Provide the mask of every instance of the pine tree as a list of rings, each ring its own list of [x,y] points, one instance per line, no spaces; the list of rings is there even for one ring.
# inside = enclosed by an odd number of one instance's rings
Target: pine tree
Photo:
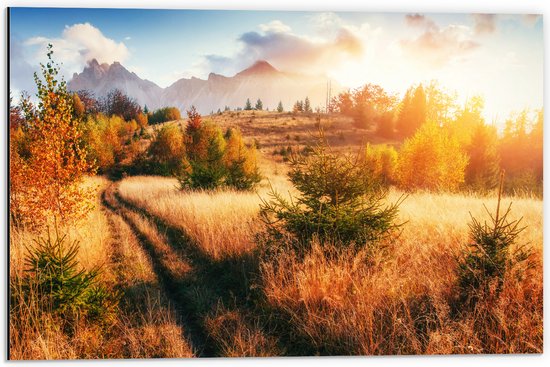
[[[360,157],[351,155],[342,155],[332,152],[322,133],[318,143],[307,156],[291,152],[291,169],[288,177],[296,189],[300,192],[300,196],[287,199],[272,189],[270,201],[263,200],[261,207],[261,217],[274,239],[290,236],[294,248],[299,251],[308,250],[313,239],[318,239],[321,244],[336,243],[343,247],[353,246],[357,248],[368,247],[375,248],[379,240],[397,227],[395,223],[399,202],[384,207],[388,190],[380,186],[375,178],[366,174]],[[279,247],[281,241],[275,241]]]
[[[244,109],[245,110],[247,111],[252,110],[252,106],[249,98],[248,100],[247,98],[246,103]]]
[[[307,97],[306,96],[303,107],[303,111],[306,113],[311,113],[313,112],[311,107],[309,98]]]
[[[498,177],[500,169],[500,160],[498,150],[498,141],[496,129],[492,126],[487,126],[482,122],[478,122],[477,126],[475,127],[471,136],[470,143],[466,148],[466,152],[469,156],[469,160],[465,170],[465,184],[475,190],[479,190],[483,191],[492,189],[496,187],[498,183]]]
[[[262,99],[258,99],[256,103],[255,108],[256,110],[261,111],[263,110],[263,104],[261,100]]]
[[[495,217],[488,212],[491,222],[482,224],[471,216],[470,230],[471,242],[465,251],[457,267],[459,299],[461,309],[465,306],[472,308],[483,298],[491,295],[498,296],[508,273],[515,267],[519,265],[530,266],[529,258],[531,251],[521,245],[515,247],[512,252],[512,246],[519,235],[526,227],[520,227],[521,220],[509,221],[508,217],[511,211],[511,203],[502,216],[500,212],[500,208],[503,186],[504,170],[500,175],[500,184]],[[524,272],[518,271],[516,275],[521,277]]]
[[[285,111],[284,110],[283,106],[282,101],[280,101],[277,107],[277,112],[281,113]]]

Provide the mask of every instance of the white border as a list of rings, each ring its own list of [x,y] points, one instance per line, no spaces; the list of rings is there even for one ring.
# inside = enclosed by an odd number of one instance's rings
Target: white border
[[[549,13],[550,2],[541,0],[450,0],[446,1],[436,0],[372,0],[367,3],[351,0],[256,0],[235,0],[231,1],[213,0],[183,0],[179,1],[159,0],[119,0],[115,2],[107,0],[88,1],[18,0],[6,0],[4,6],[61,7],[99,7],[177,9],[227,9],[250,10],[295,10],[328,11],[401,12],[440,13],[531,13],[542,14],[546,17]],[[481,366],[496,365],[503,367],[524,364],[531,366],[550,366],[550,360],[547,333],[545,330],[545,352],[541,355],[517,356],[449,356],[359,357],[288,358],[171,360],[150,360],[100,361],[32,362],[33,365],[67,365],[84,366],[92,364],[125,365],[135,364],[146,365],[180,366],[184,364],[190,364],[206,366],[230,366],[234,365],[255,366],[259,363],[266,367],[277,366],[306,366],[327,367],[336,364],[350,366],[449,366]],[[0,172],[2,176],[2,192],[0,200],[2,224],[1,228],[2,250],[0,291],[1,295],[0,309],[1,363],[6,363],[7,349],[6,330],[7,282],[6,255],[7,251],[6,222],[7,216],[6,189],[7,185],[6,168],[6,109],[7,104],[6,85],[7,51],[6,38],[6,7],[2,15],[2,41],[4,48],[2,62],[2,87],[0,93],[2,120]],[[548,321],[548,299],[546,289],[549,283],[547,270],[544,274],[545,293],[544,306],[544,318]],[[548,99],[546,88],[549,76],[544,72],[545,89],[544,98],[545,106]],[[544,40],[545,52],[548,48],[548,40],[547,27],[544,27]],[[547,163],[549,156],[548,149],[545,149],[545,177],[548,170]],[[544,255],[545,271],[548,267],[548,256],[545,250]],[[10,362],[19,365],[26,365],[30,362]],[[545,71],[547,70],[548,59],[545,54]],[[548,205],[545,201],[543,210],[546,214]]]

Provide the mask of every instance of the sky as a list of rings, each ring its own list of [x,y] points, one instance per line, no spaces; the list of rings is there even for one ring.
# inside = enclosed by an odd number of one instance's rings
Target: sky
[[[10,8],[10,89],[16,96],[23,90],[33,92],[33,73],[45,59],[47,43],[54,44],[54,60],[61,62],[64,76],[68,81],[74,72],[80,72],[91,59],[109,63],[117,61],[141,77],[165,87],[183,77],[207,77],[210,72],[231,76],[259,60],[266,60],[281,71],[325,76],[351,89],[369,83],[379,84],[388,92],[402,96],[409,86],[436,80],[444,90],[457,93],[459,102],[480,94],[485,100],[485,119],[500,125],[511,112],[527,108],[541,108],[543,104],[543,18],[536,15],[448,14],[337,12],[299,12],[180,10]]]

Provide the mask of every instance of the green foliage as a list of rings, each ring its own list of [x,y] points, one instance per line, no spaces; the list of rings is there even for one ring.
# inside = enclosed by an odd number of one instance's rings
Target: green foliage
[[[110,292],[99,280],[100,270],[97,266],[90,270],[83,269],[79,264],[77,258],[79,246],[77,241],[66,245],[66,235],[59,235],[56,228],[55,238],[51,237],[49,230],[46,238],[39,237],[34,244],[28,247],[28,254],[25,259],[27,267],[23,283],[26,295],[35,297],[43,311],[52,312],[61,316],[68,321],[74,320],[81,317],[96,321],[108,321],[113,315],[118,303],[118,294]]]
[[[155,124],[169,121],[180,120],[181,118],[181,114],[178,108],[174,107],[165,107],[156,110],[149,116],[148,120],[149,124]]]
[[[182,189],[213,189],[221,186],[227,173],[227,169],[223,163],[223,157],[226,144],[222,132],[220,128],[210,123],[205,123],[200,126],[191,136],[192,143],[187,147],[187,154],[188,162],[181,174],[177,176]]]
[[[290,236],[293,247],[300,251],[307,250],[315,237],[322,243],[337,243],[344,247],[353,246],[360,248],[367,245],[373,249],[380,239],[386,236],[399,225],[394,224],[397,215],[399,202],[388,205],[384,203],[388,190],[379,185],[373,177],[365,173],[361,156],[339,155],[332,152],[322,136],[320,140],[308,156],[293,154],[291,161],[290,180],[296,189],[300,192],[300,196],[287,199],[272,189],[270,201],[263,200],[261,207],[261,219],[268,227],[270,234],[276,239]]]
[[[263,104],[261,100],[262,99],[258,99],[255,106],[255,110],[259,110],[259,111],[263,110]]]
[[[283,106],[282,101],[280,101],[277,107],[277,112],[281,113],[285,111],[284,110]]]
[[[491,295],[498,296],[502,288],[505,278],[510,275],[510,271],[520,265],[531,266],[528,260],[531,251],[522,246],[511,249],[519,233],[526,228],[519,227],[521,220],[513,221],[507,220],[511,210],[511,202],[503,215],[499,216],[500,203],[501,199],[499,195],[496,213],[494,217],[487,211],[492,221],[489,225],[486,221],[482,224],[473,217],[469,225],[472,242],[464,252],[459,262],[457,269],[459,297],[459,303],[464,306],[473,307],[480,300]],[[516,272],[515,276],[521,276],[525,269]]]
[[[247,98],[245,105],[244,110],[248,110],[246,111],[252,110],[252,106],[249,98]]]

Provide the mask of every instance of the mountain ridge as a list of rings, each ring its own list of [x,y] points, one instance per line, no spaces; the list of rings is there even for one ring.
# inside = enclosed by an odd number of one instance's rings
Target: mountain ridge
[[[98,97],[103,96],[113,89],[119,89],[137,101],[142,106],[147,105],[149,109],[155,109],[167,106],[175,106],[183,112],[193,104],[201,113],[206,114],[228,106],[233,109],[239,107],[243,107],[248,98],[254,106],[257,99],[261,99],[265,107],[275,109],[280,100],[286,110],[290,110],[296,100],[303,100],[307,95],[313,107],[324,107],[326,96],[326,78],[297,74],[287,73],[279,70],[265,60],[258,60],[250,66],[232,76],[226,76],[211,72],[206,79],[194,77],[178,79],[167,87],[163,88],[153,82],[146,79],[141,79],[135,72],[131,72],[120,63],[116,61],[109,65],[105,63],[101,64],[94,58],[88,64],[81,73],[74,73],[72,78],[68,83],[68,89],[72,91],[87,89],[94,93]],[[339,85],[333,83],[333,94],[342,89]]]

